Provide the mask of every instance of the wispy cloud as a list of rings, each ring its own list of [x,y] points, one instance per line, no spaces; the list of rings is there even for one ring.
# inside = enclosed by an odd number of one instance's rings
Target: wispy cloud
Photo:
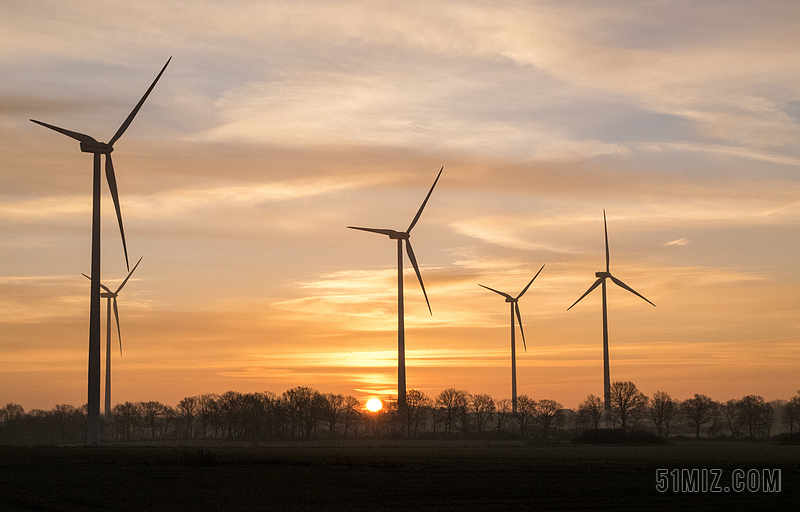
[[[688,245],[692,242],[688,239],[684,238],[679,238],[681,239],[674,240],[665,244],[665,246],[683,246]]]

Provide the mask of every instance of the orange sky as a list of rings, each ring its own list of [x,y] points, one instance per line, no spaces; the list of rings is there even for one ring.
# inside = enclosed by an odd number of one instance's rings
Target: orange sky
[[[477,284],[517,294],[544,263],[546,267],[520,302],[528,350],[518,344],[518,393],[575,407],[588,393],[602,394],[602,339],[599,289],[566,312],[604,267],[602,210],[607,210],[612,273],[652,301],[656,309],[613,285],[609,290],[611,379],[634,381],[647,395],[661,389],[680,399],[702,392],[720,401],[755,393],[769,400],[794,396],[798,389],[800,278],[796,257],[800,240],[800,56],[799,7],[791,3],[702,5],[691,2],[552,2],[343,2],[176,2],[166,8],[147,2],[11,2],[0,6],[0,180],[0,403],[17,402],[27,409],[85,403],[88,329],[90,244],[91,159],[75,142],[27,121],[31,117],[108,140],[170,55],[172,63],[113,153],[130,258],[144,260],[119,297],[124,354],[114,353],[114,401],[158,400],[173,405],[185,396],[230,390],[281,392],[299,385],[366,398],[396,394],[396,259],[393,241],[345,228],[349,225],[406,229],[441,166],[446,167],[411,238],[434,314],[430,316],[408,260],[406,264],[407,385],[433,396],[448,386],[505,399],[510,396],[508,309],[503,299]],[[116,286],[126,273],[113,207],[103,184],[103,283]]]

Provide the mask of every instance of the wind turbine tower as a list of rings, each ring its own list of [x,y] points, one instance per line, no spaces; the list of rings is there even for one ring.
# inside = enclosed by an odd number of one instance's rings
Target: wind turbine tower
[[[406,405],[406,383],[405,360],[404,314],[403,285],[403,241],[405,245],[409,259],[415,271],[424,295],[430,313],[432,313],[420,272],[410,241],[410,233],[418,221],[443,170],[442,167],[427,195],[408,228],[404,231],[399,231],[388,229],[369,228],[348,226],[348,228],[386,235],[391,239],[397,240],[398,289],[398,409],[403,410]]]

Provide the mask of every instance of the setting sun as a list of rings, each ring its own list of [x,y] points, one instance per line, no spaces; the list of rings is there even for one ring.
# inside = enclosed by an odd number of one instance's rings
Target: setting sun
[[[367,410],[371,412],[376,412],[382,409],[382,403],[379,399],[375,399],[373,398],[368,401],[366,405]]]

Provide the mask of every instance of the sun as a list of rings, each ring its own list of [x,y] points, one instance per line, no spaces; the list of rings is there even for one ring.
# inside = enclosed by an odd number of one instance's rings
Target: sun
[[[366,405],[367,410],[371,412],[376,412],[382,409],[382,402],[378,399],[373,398],[368,401]]]

